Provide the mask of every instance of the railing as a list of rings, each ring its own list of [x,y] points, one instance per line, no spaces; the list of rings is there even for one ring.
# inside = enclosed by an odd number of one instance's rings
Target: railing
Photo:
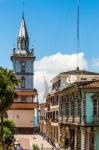
[[[73,122],[73,116],[68,116],[68,122],[71,123]]]
[[[93,116],[93,123],[98,123],[99,125],[99,116]]]
[[[80,116],[74,116],[74,123],[80,123]]]
[[[81,121],[81,117],[80,116],[76,116],[64,115],[65,116],[60,116],[59,118],[59,122],[68,123],[78,123],[78,125]]]
[[[65,116],[64,115],[63,120],[64,123],[67,122],[67,116]]]

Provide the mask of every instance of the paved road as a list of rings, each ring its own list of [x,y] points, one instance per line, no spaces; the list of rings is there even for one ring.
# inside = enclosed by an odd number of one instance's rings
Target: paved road
[[[44,140],[42,136],[38,135],[23,135],[19,134],[21,135],[15,135],[16,141],[16,142],[21,144],[23,146],[24,150],[32,150],[32,145],[37,144],[39,146],[40,150],[52,150],[52,146],[45,140]]]

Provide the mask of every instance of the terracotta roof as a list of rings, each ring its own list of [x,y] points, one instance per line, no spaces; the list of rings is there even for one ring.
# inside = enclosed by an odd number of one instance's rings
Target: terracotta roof
[[[84,88],[99,88],[99,81],[91,81],[93,82],[83,85]]]

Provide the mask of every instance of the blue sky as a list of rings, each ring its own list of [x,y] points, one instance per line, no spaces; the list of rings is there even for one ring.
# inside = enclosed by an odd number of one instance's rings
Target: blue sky
[[[36,59],[38,60],[44,57],[45,56],[49,56],[54,54],[58,52],[60,52],[63,54],[70,54],[75,53],[77,52],[77,48],[76,33],[76,11],[77,13],[76,6],[77,0],[24,0],[24,7],[25,18],[30,38],[30,49],[33,44],[35,51]],[[91,70],[99,72],[99,67],[97,67],[92,64],[93,60],[93,59],[97,58],[98,60],[99,48],[99,0],[80,0],[80,51],[84,53],[85,57],[88,62],[88,69]],[[0,0],[0,66],[6,67],[8,68],[12,68],[12,64],[10,60],[10,57],[12,53],[12,50],[14,43],[16,47],[16,44],[21,20],[22,12],[22,2],[23,0]]]

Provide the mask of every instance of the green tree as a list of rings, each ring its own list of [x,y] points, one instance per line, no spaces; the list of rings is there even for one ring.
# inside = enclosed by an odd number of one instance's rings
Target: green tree
[[[4,145],[6,146],[7,150],[9,146],[14,143],[15,140],[14,135],[16,133],[16,129],[15,124],[13,121],[14,120],[4,119],[4,124],[3,122],[4,128],[3,129],[4,137],[3,135],[4,143]]]
[[[11,132],[12,136],[13,135],[15,134],[17,130],[16,129],[15,122],[14,124],[13,120],[8,119],[4,119],[3,126],[4,124],[4,128],[8,128]]]
[[[15,86],[18,85],[18,79],[17,81],[15,73],[10,70],[6,69],[0,67],[0,113],[2,113],[8,109],[12,103],[14,98],[16,97],[16,94],[14,90]]]
[[[2,68],[1,66],[0,68],[0,106],[1,122],[1,144],[3,147],[3,114],[11,105],[13,101],[16,97],[17,96],[14,89],[17,84],[18,86],[18,79],[17,81],[16,76],[14,72],[10,70]]]
[[[33,145],[33,150],[40,150],[38,145],[36,144]]]

